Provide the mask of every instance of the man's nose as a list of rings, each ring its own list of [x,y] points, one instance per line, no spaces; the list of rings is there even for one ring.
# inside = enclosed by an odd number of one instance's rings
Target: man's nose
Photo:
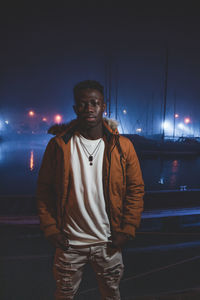
[[[85,110],[89,112],[92,111],[93,111],[93,107],[91,103],[87,103],[85,106]]]

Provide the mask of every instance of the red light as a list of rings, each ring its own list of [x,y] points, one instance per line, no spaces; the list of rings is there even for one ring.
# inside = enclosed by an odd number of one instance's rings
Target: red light
[[[33,117],[35,114],[35,112],[31,110],[32,111],[28,111],[30,112],[28,113],[30,117]]]
[[[59,124],[59,122],[60,124],[62,120],[62,116],[60,115],[56,115],[54,118],[55,123]]]
[[[44,117],[43,116],[42,121],[47,122],[47,118]]]
[[[188,124],[191,122],[190,118],[185,118],[184,121],[187,125]]]

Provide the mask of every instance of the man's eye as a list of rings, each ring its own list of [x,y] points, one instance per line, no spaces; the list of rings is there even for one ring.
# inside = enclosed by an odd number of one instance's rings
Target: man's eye
[[[97,100],[92,100],[91,103],[91,105],[95,106],[99,105],[99,101]]]

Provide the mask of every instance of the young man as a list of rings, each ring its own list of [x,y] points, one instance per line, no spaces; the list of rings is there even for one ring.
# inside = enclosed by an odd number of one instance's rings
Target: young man
[[[88,261],[95,271],[102,299],[120,299],[119,284],[123,271],[121,248],[129,238],[135,238],[135,229],[139,226],[143,203],[144,186],[138,160],[132,143],[126,138],[119,135],[114,121],[103,119],[103,113],[105,109],[103,87],[96,81],[87,80],[79,83],[74,88],[74,110],[78,118],[66,125],[55,125],[48,132],[57,135],[50,140],[45,152],[39,174],[38,183],[38,208],[42,230],[47,238],[56,248],[54,263],[54,274],[57,287],[55,295],[56,299],[73,299],[76,293],[82,278],[83,268]]]

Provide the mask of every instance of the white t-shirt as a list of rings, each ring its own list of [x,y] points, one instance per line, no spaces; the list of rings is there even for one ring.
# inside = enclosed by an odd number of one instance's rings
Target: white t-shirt
[[[71,139],[71,167],[73,180],[72,181],[66,208],[66,213],[65,226],[64,230],[66,233],[70,244],[80,246],[89,245],[98,243],[107,242],[110,235],[110,226],[105,204],[103,189],[102,173],[104,150],[105,147],[103,139],[91,140],[86,139],[82,136],[75,135]],[[90,166],[89,155],[85,149],[91,154],[93,153],[93,159],[92,164]],[[85,147],[81,144],[81,140]]]

